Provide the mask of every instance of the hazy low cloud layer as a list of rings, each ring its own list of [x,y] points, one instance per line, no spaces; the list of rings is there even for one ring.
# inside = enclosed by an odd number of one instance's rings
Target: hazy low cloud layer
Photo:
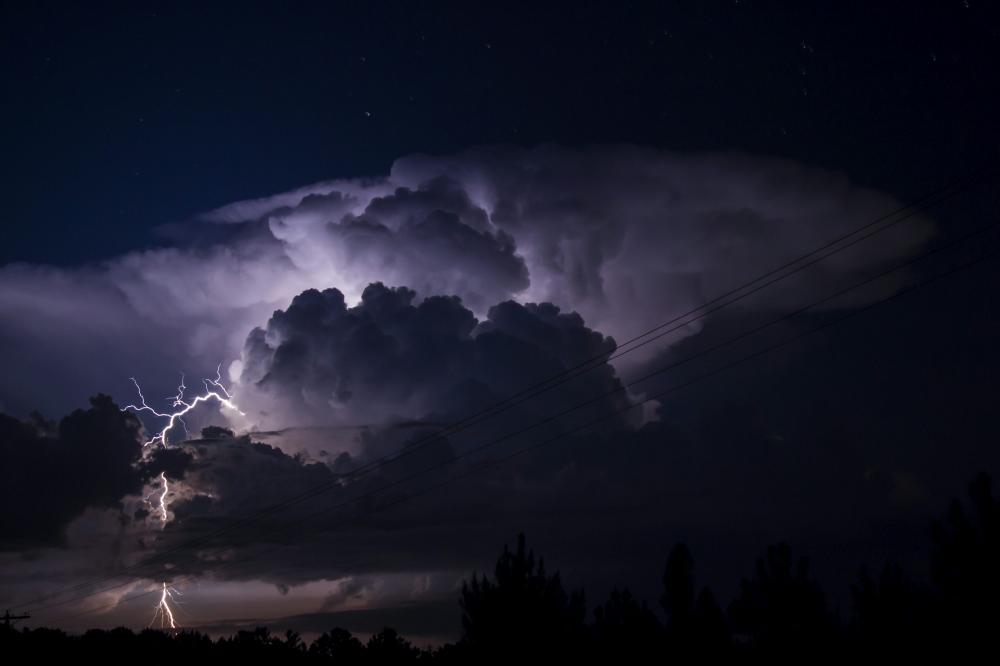
[[[386,177],[325,182],[290,193],[229,205],[169,230],[175,246],[133,253],[96,265],[68,269],[23,265],[0,267],[0,309],[6,322],[0,335],[0,360],[7,371],[0,380],[0,407],[21,414],[38,407],[56,414],[82,404],[90,393],[105,389],[121,401],[129,396],[128,376],[138,376],[154,395],[168,395],[181,369],[196,375],[237,359],[248,333],[305,289],[337,288],[351,306],[370,282],[409,286],[420,297],[455,294],[480,319],[491,305],[512,298],[520,302],[552,302],[565,312],[578,311],[592,328],[621,339],[672,316],[897,206],[889,196],[851,185],[843,176],[785,161],[726,154],[677,154],[623,145],[574,149],[545,146],[532,149],[484,148],[444,157],[414,156],[399,159]],[[807,292],[822,280],[853,274],[914,250],[931,234],[929,222],[908,221],[906,232],[831,259],[789,288],[745,307],[772,307]]]

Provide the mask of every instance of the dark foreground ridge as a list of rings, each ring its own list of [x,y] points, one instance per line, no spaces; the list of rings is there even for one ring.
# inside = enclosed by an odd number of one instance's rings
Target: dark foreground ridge
[[[543,560],[527,549],[522,534],[514,551],[503,548],[492,577],[475,575],[464,584],[459,602],[463,632],[460,641],[431,649],[418,649],[388,626],[363,643],[344,629],[333,628],[308,645],[292,630],[279,637],[263,627],[216,640],[188,629],[173,635],[157,630],[91,630],[78,637],[53,628],[21,629],[0,625],[0,654],[8,664],[20,663],[11,658],[91,663],[177,664],[194,663],[273,663],[396,664],[510,663],[543,659],[551,663],[683,663],[704,660],[828,663],[845,658],[926,659],[993,653],[1000,611],[1000,504],[992,495],[989,476],[982,474],[969,486],[969,502],[953,501],[944,519],[934,523],[930,582],[922,584],[910,580],[898,565],[888,564],[875,578],[862,570],[852,588],[853,606],[846,621],[832,611],[804,556],[795,557],[786,543],[773,546],[757,561],[752,576],[743,579],[737,596],[724,610],[707,587],[697,588],[693,556],[684,544],[675,545],[665,565],[659,616],[627,590],[616,590],[588,616],[583,592],[565,591],[558,573],[547,574]]]

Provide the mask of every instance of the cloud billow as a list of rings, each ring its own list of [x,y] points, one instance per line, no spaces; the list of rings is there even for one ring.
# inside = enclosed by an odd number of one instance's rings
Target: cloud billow
[[[890,196],[853,185],[841,175],[781,160],[731,154],[682,154],[624,145],[571,148],[545,145],[533,148],[489,147],[443,156],[416,155],[399,159],[386,176],[325,182],[270,197],[231,204],[171,229],[172,246],[134,252],[86,267],[58,268],[12,264],[0,268],[0,309],[7,324],[0,335],[0,360],[9,371],[0,382],[0,407],[18,414],[40,407],[48,411],[70,410],[96,389],[107,390],[121,400],[130,389],[127,378],[136,375],[156,394],[168,395],[179,370],[201,375],[238,357],[248,333],[306,289],[338,289],[348,305],[356,305],[368,283],[407,285],[420,298],[455,295],[480,320],[499,301],[550,302],[566,312],[578,312],[593,328],[623,340],[899,206]],[[783,289],[740,305],[749,310],[774,309],[813,294],[817,286],[865,272],[918,250],[933,231],[927,218],[914,218],[876,242],[832,258]],[[698,330],[693,326],[662,342],[665,346]],[[49,374],[41,377],[35,369],[44,362]]]
[[[249,334],[242,356],[241,403],[250,420],[272,428],[343,423],[388,423],[414,420],[455,421],[492,405],[505,397],[589,359],[614,352],[614,340],[586,327],[580,315],[563,312],[551,303],[527,304],[506,301],[489,308],[482,322],[455,296],[434,296],[418,299],[415,290],[375,283],[364,288],[359,304],[349,308],[337,289],[309,290],[295,297],[287,309],[275,311],[265,327],[256,329]],[[613,368],[605,365],[566,385],[559,393],[563,404],[600,395],[622,388]],[[542,413],[554,406],[546,396],[529,402],[514,413],[521,418]],[[623,392],[605,398],[606,407],[618,408],[627,400]]]
[[[92,397],[90,408],[76,410],[56,423],[46,421],[37,414],[25,422],[0,413],[0,456],[4,460],[0,477],[0,501],[6,509],[0,513],[0,550],[62,544],[66,526],[90,507],[119,508],[123,496],[139,493],[150,471],[139,465],[142,450],[139,421],[131,414],[121,412],[107,395]]]

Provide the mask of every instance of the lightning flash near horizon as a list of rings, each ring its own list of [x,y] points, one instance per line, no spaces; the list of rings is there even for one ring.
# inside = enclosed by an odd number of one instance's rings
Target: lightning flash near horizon
[[[159,620],[161,629],[169,627],[172,630],[177,630],[177,625],[170,604],[174,599],[174,594],[180,595],[181,593],[173,587],[168,587],[165,581],[163,582],[160,600],[154,608],[154,614],[148,626],[151,627]]]
[[[200,403],[215,399],[224,407],[232,410],[241,415],[245,415],[236,405],[231,394],[221,381],[221,364],[218,364],[215,379],[207,378],[203,379],[205,392],[189,400],[185,399],[186,384],[183,372],[176,394],[167,398],[168,403],[174,411],[163,413],[149,406],[138,382],[134,377],[130,378],[136,388],[139,398],[139,403],[126,405],[121,411],[148,412],[158,418],[167,419],[167,425],[143,444],[143,449],[157,442],[165,448],[168,443],[168,435],[178,423],[184,429],[185,437],[191,438],[183,417]],[[173,596],[182,594],[164,581],[161,585],[161,593],[160,600],[154,608],[154,614],[148,626],[152,626],[159,621],[160,628],[176,631],[178,627],[170,602],[176,602]],[[160,471],[159,478],[162,485],[158,499],[158,507],[161,523],[165,527],[169,519],[168,504],[167,500],[170,489],[165,471]],[[145,503],[152,505],[151,493],[144,498]]]
[[[158,442],[163,446],[168,445],[167,435],[179,422],[185,432],[185,436],[189,436],[183,416],[191,411],[200,403],[215,399],[223,406],[234,411],[242,416],[246,416],[236,405],[231,394],[221,381],[221,364],[218,364],[215,379],[204,378],[205,393],[197,396],[189,401],[185,400],[184,393],[187,389],[182,372],[180,385],[176,394],[167,398],[171,408],[181,408],[169,413],[162,413],[147,404],[140,385],[134,377],[130,378],[136,388],[140,401],[138,405],[130,404],[122,408],[122,412],[131,409],[136,412],[146,411],[158,418],[168,419],[167,425],[142,445],[145,447]]]

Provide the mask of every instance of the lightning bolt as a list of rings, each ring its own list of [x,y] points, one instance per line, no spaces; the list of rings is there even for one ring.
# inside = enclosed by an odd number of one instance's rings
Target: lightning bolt
[[[167,503],[166,500],[169,490],[167,479],[164,472],[161,471],[160,477],[162,484],[162,491],[159,497],[159,511],[161,515],[161,522],[165,525],[168,521]],[[145,496],[144,500],[147,504],[152,505],[149,499],[152,495],[152,493],[149,495]]]
[[[136,389],[139,399],[138,405],[134,403],[124,406],[121,411],[147,412],[158,418],[167,419],[165,427],[155,434],[143,444],[144,448],[156,443],[166,448],[169,434],[179,423],[187,439],[191,438],[183,417],[195,408],[199,403],[215,400],[223,407],[245,416],[235,403],[232,395],[221,380],[221,363],[216,367],[216,375],[214,379],[208,378],[203,379],[204,393],[189,400],[184,397],[188,388],[185,383],[185,376],[182,372],[176,394],[166,399],[173,412],[160,412],[149,405],[138,382],[134,377],[130,378]],[[161,586],[161,597],[154,609],[154,614],[148,626],[152,626],[158,622],[160,627],[176,631],[177,625],[170,603],[177,603],[173,595],[182,595],[179,591],[163,582]],[[167,497],[170,491],[165,472],[161,471],[159,476],[162,486],[158,500],[158,505],[161,522],[165,526],[169,518]],[[144,499],[146,503],[152,505],[149,494]]]
[[[169,491],[169,487],[165,476],[165,472],[161,471],[160,477],[163,484],[163,488],[159,500],[159,504],[161,512],[161,518],[163,523],[165,524],[168,518],[167,509],[166,498]]]
[[[150,439],[143,444],[144,448],[157,442],[165,447],[168,442],[167,435],[179,423],[184,430],[185,436],[190,437],[183,417],[192,410],[200,403],[215,399],[224,407],[230,409],[242,416],[246,416],[236,405],[231,394],[221,381],[221,364],[218,365],[215,379],[206,378],[202,380],[206,391],[189,401],[185,399],[184,394],[187,389],[184,374],[181,375],[181,381],[176,394],[167,398],[168,403],[175,411],[167,413],[162,413],[148,405],[138,382],[134,377],[130,378],[136,388],[139,398],[139,403],[124,406],[122,412],[130,409],[136,412],[148,412],[158,418],[167,419],[167,425]]]
[[[165,628],[169,627],[172,631],[176,631],[177,627],[170,602],[175,601],[173,594],[182,595],[179,591],[163,582],[161,597],[159,603],[154,608],[154,614],[148,626],[151,627],[159,620],[160,628]]]

